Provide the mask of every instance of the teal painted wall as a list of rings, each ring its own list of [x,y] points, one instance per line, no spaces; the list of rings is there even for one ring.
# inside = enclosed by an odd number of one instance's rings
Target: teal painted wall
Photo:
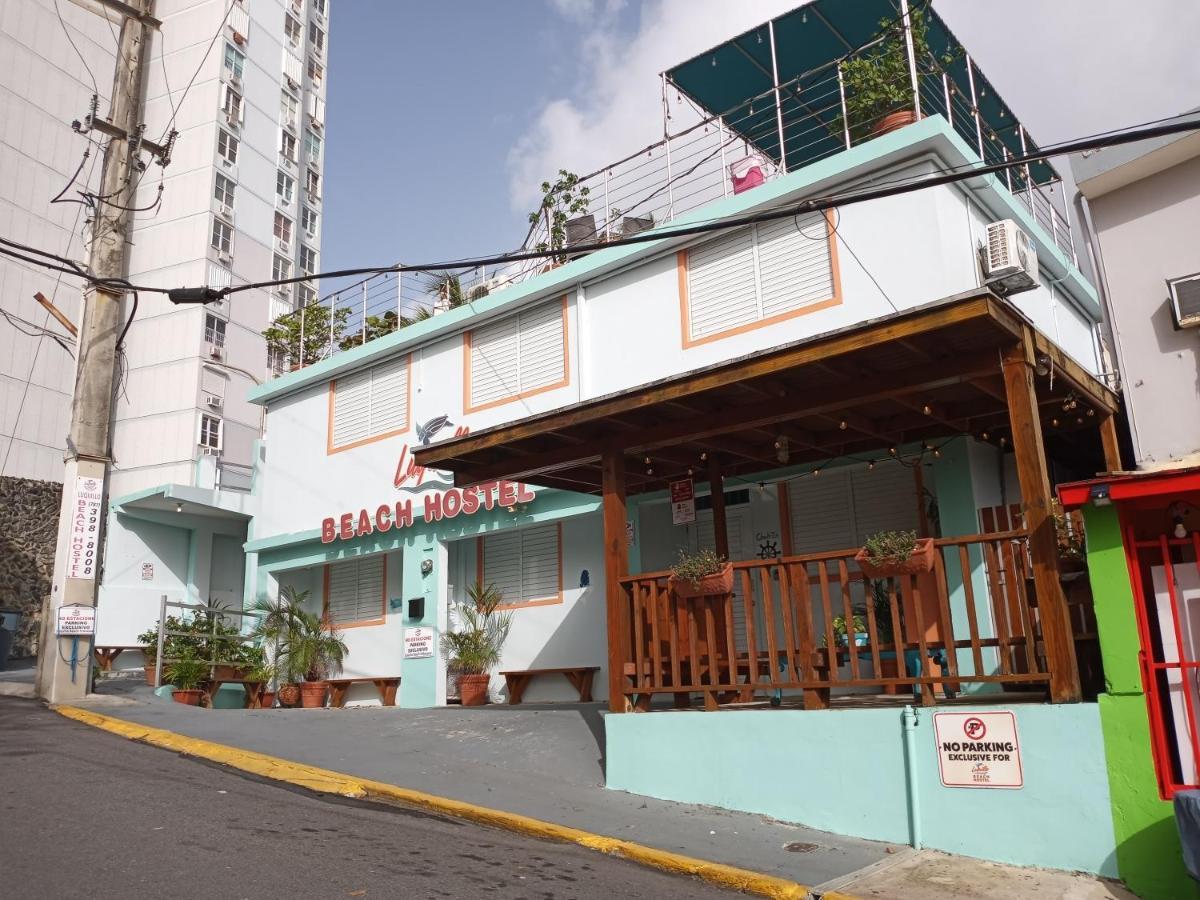
[[[665,712],[606,716],[607,780],[609,787],[670,800],[755,812],[825,830],[896,843],[910,842],[901,708],[815,711],[769,711]],[[1003,862],[1114,875],[1118,874],[1099,711],[1095,704],[1011,706],[1017,717],[1025,787],[1015,790],[946,788],[941,785],[934,743],[932,710],[919,709],[914,745],[923,846]]]
[[[1160,799],[1152,756],[1148,715],[1138,658],[1141,647],[1136,622],[1133,591],[1116,506],[1084,506],[1088,562],[1106,681],[1106,692],[1099,697],[1120,877],[1144,900],[1181,900],[1200,896],[1200,891],[1186,874],[1171,802]]]

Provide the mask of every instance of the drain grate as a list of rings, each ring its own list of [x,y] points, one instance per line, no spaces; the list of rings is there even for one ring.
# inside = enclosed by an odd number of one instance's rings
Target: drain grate
[[[787,851],[797,853],[807,853],[819,848],[818,844],[806,842],[791,842],[782,847]]]

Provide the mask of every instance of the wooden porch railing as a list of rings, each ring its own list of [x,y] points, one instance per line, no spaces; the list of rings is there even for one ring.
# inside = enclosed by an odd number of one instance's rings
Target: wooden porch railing
[[[805,709],[828,708],[832,691],[912,690],[923,705],[934,705],[938,692],[951,697],[966,683],[1028,685],[1050,681],[1030,574],[1027,530],[940,539],[930,573],[868,580],[853,561],[857,549],[734,563],[734,592],[717,596],[680,598],[669,589],[668,572],[647,573],[621,578],[630,626],[624,638],[624,692],[635,709],[648,709],[655,694],[673,694],[678,707],[690,703],[690,694],[701,693],[708,710],[765,692],[777,703],[785,692],[801,692]]]

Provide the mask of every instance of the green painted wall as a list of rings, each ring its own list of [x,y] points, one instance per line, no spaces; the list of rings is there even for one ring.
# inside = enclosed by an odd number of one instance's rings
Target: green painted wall
[[[1152,757],[1148,717],[1138,660],[1140,646],[1134,609],[1134,599],[1116,506],[1084,506],[1089,568],[1108,692],[1098,697],[1108,774],[1119,875],[1144,900],[1181,900],[1200,896],[1196,886],[1186,874],[1171,802],[1160,800]]]

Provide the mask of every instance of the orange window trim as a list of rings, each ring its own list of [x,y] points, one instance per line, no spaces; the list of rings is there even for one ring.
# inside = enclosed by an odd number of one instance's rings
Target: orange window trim
[[[557,595],[547,598],[540,598],[526,602],[507,604],[503,604],[497,607],[498,610],[518,610],[533,607],[556,605],[562,604],[564,600],[563,567],[562,554],[562,522],[556,523],[557,537],[557,556],[558,590]],[[484,535],[476,538],[477,546],[477,581],[486,584],[485,575],[485,564]]]
[[[840,305],[843,301],[834,224],[834,209],[825,211],[833,293],[829,299],[808,305],[802,308],[779,314],[698,338],[691,338],[688,287],[688,249],[677,251],[678,288],[682,330],[681,337],[682,348],[686,349],[745,333],[818,311]]]
[[[471,396],[471,342],[473,330],[464,332],[463,343],[463,404],[465,412],[469,413],[489,409],[570,385],[570,362],[568,332],[567,295],[561,297],[563,330],[563,376],[560,381],[479,404],[473,404]]]
[[[324,565],[323,582],[323,602],[322,619],[327,623],[339,629],[366,627],[384,624],[386,620],[387,594],[387,557],[385,552],[383,556],[382,589],[380,614],[378,618],[359,620],[346,623],[330,623],[329,601],[332,563]]]
[[[336,379],[331,379],[328,390],[328,406],[327,441],[326,454],[330,455],[348,450],[406,433],[410,429],[412,408],[412,354],[408,354],[406,365],[407,375],[406,381],[407,385],[406,412],[404,427],[340,446],[334,446],[334,426]]]

